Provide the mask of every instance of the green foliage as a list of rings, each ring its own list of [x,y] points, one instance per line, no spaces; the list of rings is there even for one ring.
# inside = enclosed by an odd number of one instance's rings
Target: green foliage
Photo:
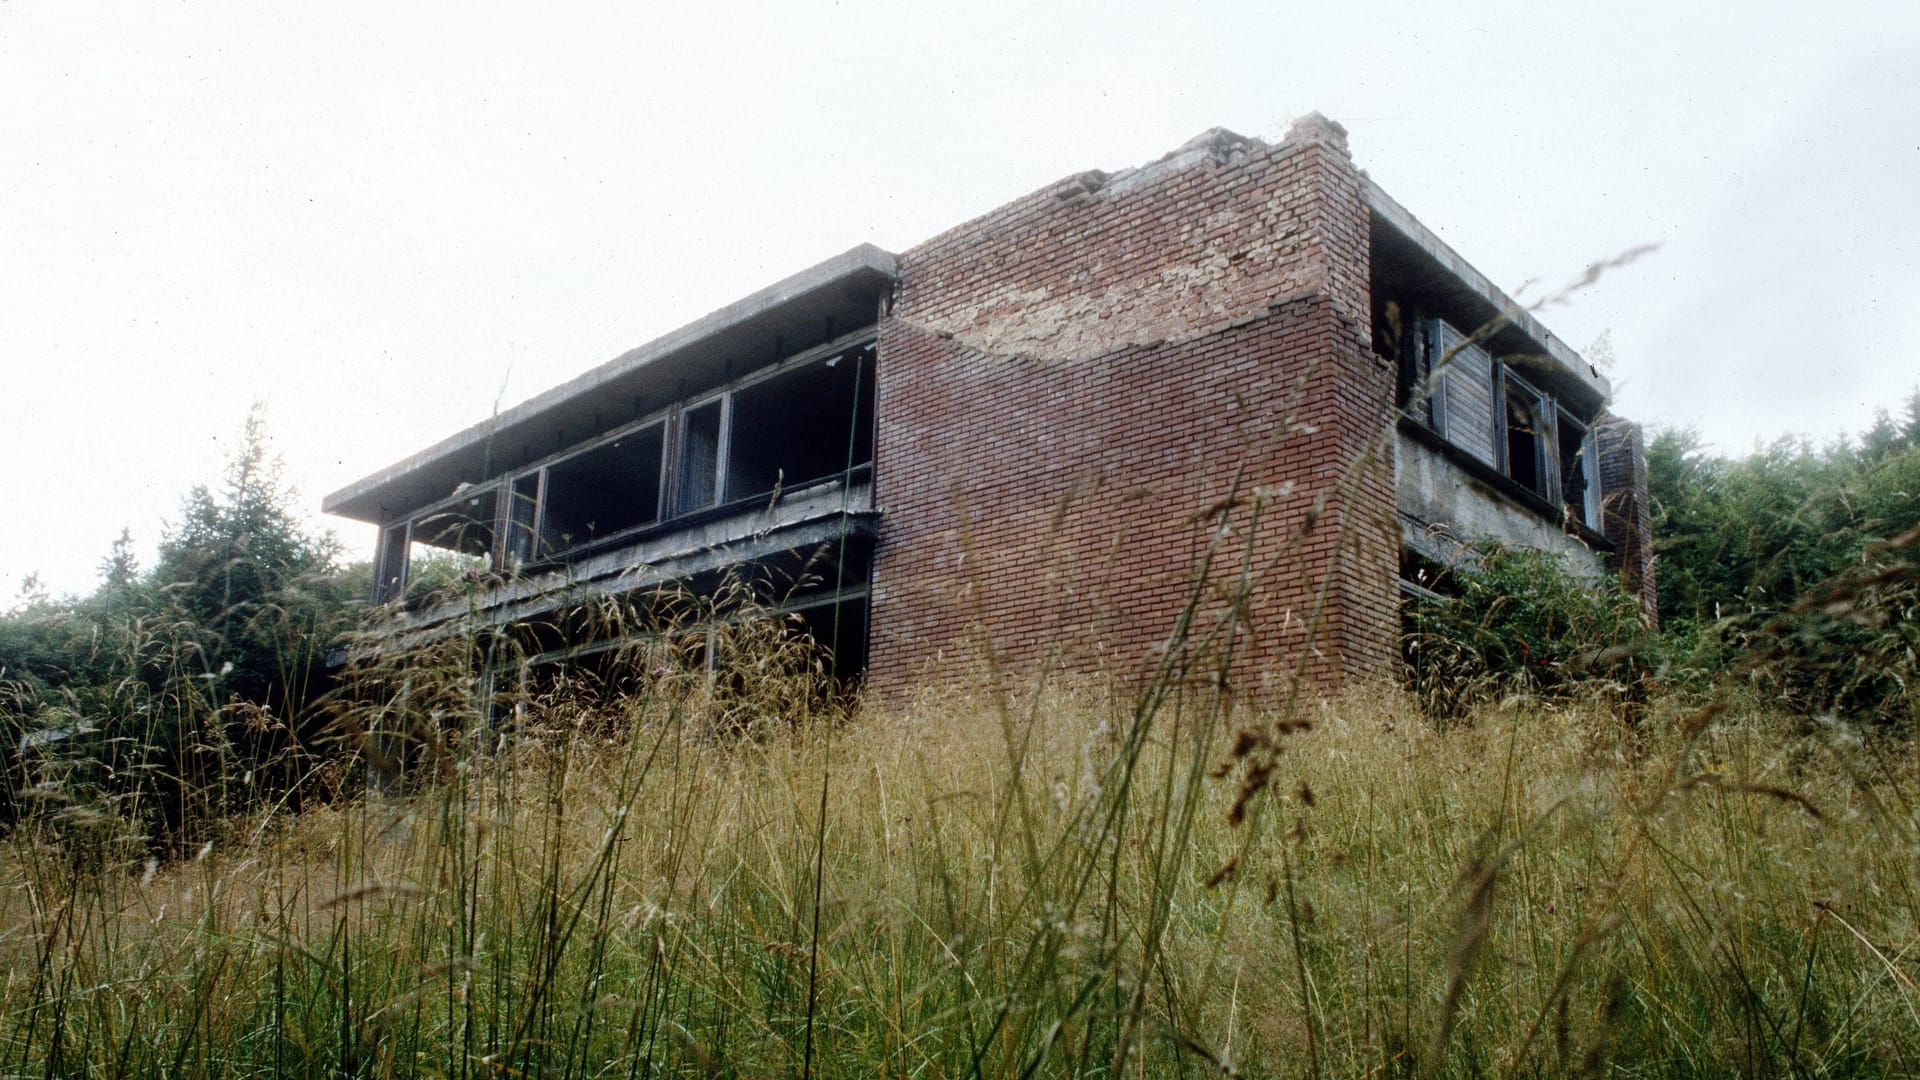
[[[326,640],[346,627],[340,617],[345,601],[331,588],[339,546],[331,534],[311,535],[293,509],[294,495],[282,481],[278,460],[269,454],[263,419],[258,408],[251,412],[219,494],[197,485],[184,500],[181,520],[164,536],[150,581],[160,601],[203,631],[203,655],[209,671],[218,671],[226,692],[268,708],[299,704]]]
[[[1818,448],[1804,441],[1782,439],[1738,459],[1708,454],[1692,432],[1662,431],[1648,446],[1660,613],[1684,668],[1702,683],[1729,670],[1743,675],[1757,691],[1806,714],[1832,714],[1881,724],[1908,725],[1920,704],[1920,664],[1916,664],[1915,616],[1920,557],[1912,532],[1920,526],[1920,393],[1908,399],[1903,420],[1882,416],[1860,441]]]
[[[1913,1075],[1920,1062],[1912,965],[1920,908],[1915,761],[1876,738],[1844,738],[1665,697],[1625,753],[1611,711],[1582,692],[1640,642],[1637,606],[1535,552],[1490,547],[1451,580],[1452,599],[1414,612],[1426,663],[1457,663],[1455,685],[1536,691],[1446,729],[1407,720],[1414,703],[1369,689],[1267,711],[1239,701],[1230,683],[1239,619],[1267,564],[1233,566],[1230,510],[1208,520],[1211,545],[1153,671],[1134,688],[1018,684],[985,651],[971,677],[847,717],[817,688],[822,672],[776,623],[696,612],[678,639],[620,601],[556,618],[541,646],[609,647],[541,677],[519,678],[522,656],[484,628],[361,655],[330,702],[374,770],[412,767],[398,798],[341,799],[297,817],[266,803],[194,858],[150,865],[112,818],[72,799],[13,831],[0,855],[0,1074],[44,1075],[1216,1077],[1220,1076]],[[180,673],[73,704],[73,719],[143,710],[179,723],[173,769],[210,768],[178,793],[220,805],[236,722],[272,719],[224,701],[197,622],[144,611],[126,664]],[[1802,599],[1791,611],[1866,613],[1860,593],[1897,580],[1873,571]],[[1897,569],[1911,547],[1892,542],[1862,552]]]
[[[577,683],[514,694],[518,738],[506,746],[465,735],[436,741],[444,765],[402,798],[362,798],[260,825],[232,846],[150,870],[89,823],[108,873],[82,873],[44,836],[17,836],[0,849],[0,950],[0,1072],[11,1075],[1220,1077],[1224,1076],[1912,1076],[1920,1055],[1911,972],[1920,889],[1910,808],[1920,789],[1911,760],[1746,716],[1703,731],[1686,722],[1646,726],[1639,754],[1596,752],[1597,712],[1526,704],[1482,711],[1448,731],[1411,721],[1406,698],[1360,692],[1284,714],[1228,713],[1172,698],[1156,716],[1088,687],[936,689],[838,724],[791,724],[758,740],[714,740],[719,705],[690,653],[634,646],[603,673],[633,676],[634,692],[596,700]],[[405,714],[473,725],[471,649],[418,665]],[[1285,748],[1260,761],[1267,786],[1235,825],[1247,776],[1207,774],[1262,738]]]
[[[1639,698],[1652,674],[1653,639],[1637,599],[1612,579],[1596,581],[1573,574],[1558,555],[1538,549],[1487,542],[1480,544],[1440,582],[1437,596],[1409,601],[1405,613],[1409,676],[1414,691],[1436,716],[1455,716],[1480,703],[1523,691],[1548,698],[1567,698],[1605,689]]]
[[[461,595],[471,590],[476,582],[491,574],[487,560],[477,556],[419,545],[410,560],[404,597],[408,601],[421,601],[436,597]]]
[[[0,623],[0,731],[6,742],[0,786],[0,823],[42,806],[81,807],[136,823],[155,845],[177,849],[193,843],[233,811],[289,794],[312,764],[306,753],[315,722],[309,704],[323,677],[324,652],[351,623],[351,593],[334,564],[336,541],[306,532],[268,449],[261,415],[254,410],[218,494],[198,486],[184,500],[181,521],[164,537],[155,567],[142,574],[125,531],[101,565],[102,584],[85,599],[55,599],[33,590]],[[20,796],[31,789],[35,803],[23,806]]]

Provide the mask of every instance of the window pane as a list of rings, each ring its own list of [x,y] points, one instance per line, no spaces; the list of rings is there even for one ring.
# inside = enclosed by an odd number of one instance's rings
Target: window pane
[[[727,496],[729,501],[791,488],[839,474],[851,464],[860,466],[872,460],[870,347],[863,347],[756,383],[734,393],[729,436]]]
[[[380,553],[374,587],[374,602],[381,603],[394,598],[404,586],[408,563],[409,548],[407,523],[402,522],[383,529],[380,547]]]
[[[683,414],[675,512],[682,513],[714,505],[719,496],[718,477],[722,399],[717,399],[694,409],[689,409]]]
[[[1557,444],[1560,472],[1560,497],[1566,514],[1574,520],[1591,526],[1595,523],[1589,518],[1589,488],[1592,472],[1589,448],[1590,442],[1586,428],[1573,419],[1565,410],[1560,410],[1557,431]]]
[[[490,562],[494,544],[495,515],[497,508],[497,488],[488,488],[465,497],[449,505],[426,514],[413,523],[412,542],[457,553]]]
[[[507,523],[506,562],[509,567],[516,567],[539,558],[536,530],[540,473],[536,471],[517,478],[512,485]]]
[[[1505,393],[1506,421],[1506,458],[1508,475],[1516,482],[1538,494],[1545,495],[1545,478],[1543,469],[1545,428],[1534,394],[1522,384],[1510,383]]]
[[[659,519],[661,469],[664,450],[664,424],[654,424],[548,466],[540,535],[556,553],[655,522]]]

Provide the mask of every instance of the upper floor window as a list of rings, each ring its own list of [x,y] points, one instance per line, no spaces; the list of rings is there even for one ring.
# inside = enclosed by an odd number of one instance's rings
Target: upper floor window
[[[476,573],[490,568],[496,560],[500,486],[468,487],[411,518],[388,525],[381,532],[380,549],[375,562],[374,600],[380,602],[400,596],[410,583],[417,587],[434,576],[422,577],[416,564],[426,560],[445,577],[454,573]]]
[[[1581,418],[1548,391],[1534,384],[1472,337],[1442,319],[1428,317],[1415,321],[1400,348],[1400,400],[1406,416],[1550,505],[1558,507],[1566,520],[1599,529],[1600,488],[1590,421]]]
[[[1561,510],[1565,519],[1597,530],[1600,526],[1598,476],[1595,468],[1596,450],[1591,430],[1549,394],[1535,387],[1502,363],[1495,368],[1500,387],[1499,467],[1510,479]]]
[[[473,489],[383,528],[376,566],[375,600],[393,599],[405,590],[416,544],[463,554],[480,569],[517,569],[720,506],[770,498],[832,478],[872,462],[873,344],[869,342],[799,357],[514,474]]]

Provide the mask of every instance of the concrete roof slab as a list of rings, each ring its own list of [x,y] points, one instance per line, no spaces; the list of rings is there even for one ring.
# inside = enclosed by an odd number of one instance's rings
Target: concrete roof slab
[[[872,245],[863,244],[724,307],[336,491],[322,499],[322,511],[377,524],[447,496],[462,483],[480,483],[589,437],[658,409],[679,398],[778,358],[778,350],[798,351],[877,320],[878,302],[898,275],[897,257]]]

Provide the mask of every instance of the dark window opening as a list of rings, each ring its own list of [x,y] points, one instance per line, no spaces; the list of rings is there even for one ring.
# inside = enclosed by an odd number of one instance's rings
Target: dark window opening
[[[862,596],[801,608],[793,612],[795,628],[825,650],[829,674],[843,682],[857,678],[865,671],[867,659],[868,621],[868,600]]]
[[[467,496],[420,516],[413,524],[412,542],[490,562],[494,548],[495,517],[498,507],[497,488],[490,488]]]
[[[665,425],[655,423],[548,466],[539,534],[549,551],[558,552],[659,521]]]
[[[1392,312],[1392,333],[1388,339],[1400,371],[1397,400],[1407,416],[1437,432],[1446,432],[1446,412],[1439,402],[1445,383],[1444,374],[1433,371],[1446,351],[1446,344],[1440,340],[1440,321],[1436,319],[1417,319],[1403,325],[1404,312],[1398,304],[1388,304]]]
[[[381,604],[397,596],[404,587],[407,574],[409,549],[408,534],[408,523],[402,522],[386,527],[382,532],[380,551],[375,578],[373,601]]]
[[[723,399],[718,399],[685,411],[682,417],[679,466],[677,472],[675,514],[686,513],[714,505],[720,497],[719,480]]]
[[[1452,592],[1455,587],[1449,567],[1411,548],[1403,546],[1400,552],[1399,573],[1403,593],[1431,599]]]
[[[1591,464],[1590,442],[1587,429],[1562,409],[1558,416],[1557,430],[1560,494],[1563,509],[1570,519],[1591,526],[1595,525],[1592,505],[1590,476]]]
[[[871,465],[874,451],[872,375],[875,349],[870,341],[830,355],[820,355],[705,394],[697,403],[669,410],[666,417],[496,479],[491,486],[463,492],[382,531],[373,592],[382,601],[461,580],[472,582],[491,572],[512,572],[633,536],[679,517],[821,483]]]
[[[1552,497],[1546,486],[1545,450],[1550,433],[1550,423],[1541,409],[1537,394],[1516,379],[1508,378],[1504,396],[1505,422],[1504,456],[1507,475],[1517,483],[1545,498]]]
[[[1433,370],[1439,343],[1432,332],[1436,327],[1436,320],[1424,320],[1418,324],[1419,332],[1399,335],[1397,339],[1397,354],[1399,361],[1398,399],[1408,416],[1436,431],[1440,430],[1439,410],[1435,408],[1438,386]],[[1397,315],[1398,305],[1393,305]]]
[[[541,472],[535,471],[516,478],[510,487],[508,512],[506,520],[505,567],[513,569],[540,557],[537,530]]]
[[[757,382],[734,393],[730,420],[726,493],[728,501],[764,495],[834,476],[853,466],[868,464],[872,455],[870,347],[852,351]]]
[[[411,601],[479,578],[492,568],[495,556],[496,518],[499,507],[499,488],[471,491],[416,517],[411,523],[405,579],[397,592]]]

